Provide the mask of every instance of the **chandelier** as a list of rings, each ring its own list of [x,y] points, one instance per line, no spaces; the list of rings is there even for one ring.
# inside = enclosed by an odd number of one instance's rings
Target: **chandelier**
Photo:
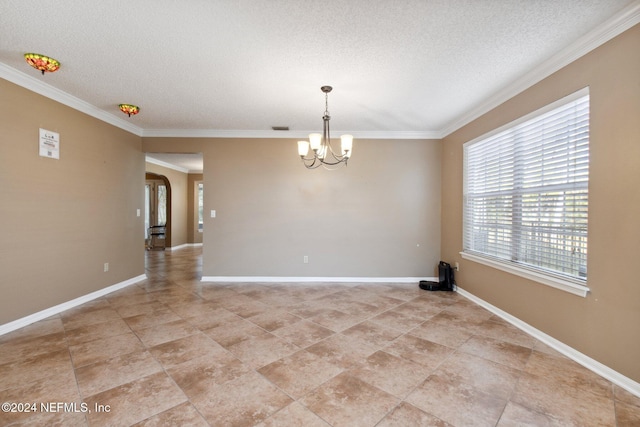
[[[332,91],[332,86],[322,86],[321,90],[325,95],[325,110],[323,118],[323,133],[313,133],[309,135],[309,141],[298,141],[298,153],[305,167],[309,169],[313,169],[322,166],[329,169],[342,163],[346,166],[352,153],[353,135],[341,135],[341,150],[339,153],[335,152],[331,144],[330,127],[329,125],[330,117],[328,109],[328,93]],[[308,153],[310,148],[313,153]]]

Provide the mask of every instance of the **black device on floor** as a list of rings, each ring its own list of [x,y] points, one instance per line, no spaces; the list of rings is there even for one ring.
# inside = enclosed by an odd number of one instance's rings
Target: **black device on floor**
[[[443,261],[440,261],[438,266],[439,276],[439,282],[425,281],[419,281],[419,287],[424,290],[433,291],[455,291],[455,286],[454,273],[451,265]]]

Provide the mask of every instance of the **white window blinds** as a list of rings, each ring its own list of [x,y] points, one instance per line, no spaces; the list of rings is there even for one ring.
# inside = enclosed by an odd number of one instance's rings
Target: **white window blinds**
[[[464,252],[491,258],[552,275],[558,275],[584,286],[586,279],[589,155],[589,90],[583,90],[501,129],[490,136],[464,144]]]

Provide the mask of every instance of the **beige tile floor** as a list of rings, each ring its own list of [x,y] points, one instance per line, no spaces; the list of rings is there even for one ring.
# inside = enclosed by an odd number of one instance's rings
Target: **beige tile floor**
[[[457,294],[421,292],[415,284],[217,284],[200,282],[201,248],[188,248],[172,251],[147,253],[147,280],[68,311],[0,337],[0,402],[37,403],[36,413],[0,413],[0,425],[121,426],[385,426],[640,426],[640,399],[592,373]],[[42,412],[41,403],[50,404],[50,412]]]

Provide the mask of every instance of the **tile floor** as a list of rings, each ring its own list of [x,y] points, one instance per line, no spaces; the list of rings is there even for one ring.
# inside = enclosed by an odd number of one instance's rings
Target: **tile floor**
[[[37,403],[36,413],[0,413],[0,425],[121,426],[403,426],[640,426],[640,399],[589,371],[457,294],[420,291],[416,284],[217,284],[200,282],[201,248],[187,248],[173,251],[147,253],[147,280],[89,303],[0,337],[0,402]],[[42,412],[41,402],[49,406],[49,412]]]

